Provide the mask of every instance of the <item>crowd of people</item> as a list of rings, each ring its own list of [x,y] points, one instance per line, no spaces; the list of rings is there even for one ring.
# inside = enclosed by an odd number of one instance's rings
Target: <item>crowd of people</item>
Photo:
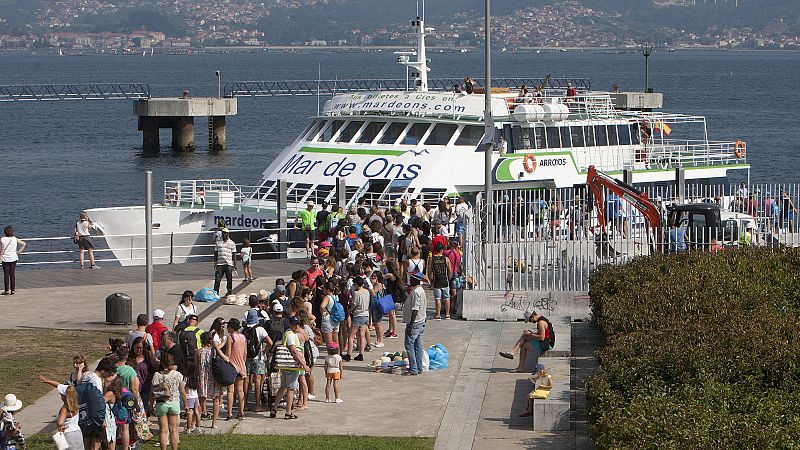
[[[434,320],[449,320],[455,312],[461,270],[464,217],[469,208],[462,198],[452,204],[445,198],[434,207],[413,201],[385,209],[367,206],[364,200],[345,214],[341,207],[330,212],[326,203],[318,211],[312,203],[297,221],[307,239],[310,266],[276,282],[273,291],[262,290],[248,296],[248,308],[240,318],[215,318],[207,330],[201,329],[193,291],[184,291],[172,317],[160,309],[136,317],[136,327],[122,339],[110,339],[107,353],[92,371],[83,355],[74,356],[72,372],[64,381],[39,376],[40,381],[57,388],[62,397],[57,424],[70,449],[128,448],[132,443],[157,437],[159,448],[178,448],[180,425],[186,434],[216,429],[220,420],[244,420],[250,411],[266,412],[270,418],[297,419],[321,393],[314,372],[325,378],[324,402],[334,404],[343,403],[340,387],[349,361],[364,361],[364,353],[384,347],[387,339],[404,338],[405,375],[419,375],[423,370],[423,336],[427,315],[427,296],[422,284],[429,283],[435,300]],[[250,252],[237,252],[226,229],[219,228],[216,256],[216,289],[233,270],[237,259],[250,262]],[[158,432],[153,437],[148,416],[157,418]],[[404,329],[396,316],[401,312]],[[248,269],[244,278],[253,277]]]

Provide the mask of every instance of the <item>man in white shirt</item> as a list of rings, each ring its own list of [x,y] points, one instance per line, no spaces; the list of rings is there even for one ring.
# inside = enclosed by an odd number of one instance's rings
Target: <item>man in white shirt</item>
[[[499,151],[500,155],[504,155],[506,154],[508,150],[508,146],[504,136],[500,135],[497,146]]]
[[[216,243],[214,259],[215,271],[215,276],[214,289],[218,294],[222,277],[226,276],[226,284],[227,290],[225,296],[232,294],[232,272],[236,270],[235,260],[234,256],[236,252],[236,246],[229,236],[229,231],[226,227],[221,230],[221,240]]]
[[[422,336],[424,330],[426,315],[426,295],[422,287],[421,283],[427,280],[423,274],[419,272],[409,274],[409,296],[407,300],[403,305],[403,314],[406,325],[404,345],[409,358],[409,366],[408,375],[419,375],[422,371],[422,361],[423,357]]]

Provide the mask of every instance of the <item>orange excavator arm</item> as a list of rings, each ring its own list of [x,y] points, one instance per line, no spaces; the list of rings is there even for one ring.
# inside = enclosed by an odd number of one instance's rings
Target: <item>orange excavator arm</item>
[[[628,202],[646,218],[648,226],[653,232],[657,249],[662,242],[662,234],[661,215],[659,210],[649,199],[648,195],[623,182],[612,177],[598,170],[593,166],[589,166],[587,174],[587,185],[591,189],[596,207],[598,220],[604,234],[606,233],[605,202],[605,198],[602,191],[603,186],[609,191]]]

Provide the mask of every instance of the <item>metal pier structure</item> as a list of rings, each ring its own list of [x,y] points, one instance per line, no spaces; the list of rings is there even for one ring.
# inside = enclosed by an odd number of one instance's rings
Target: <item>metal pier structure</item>
[[[378,91],[414,91],[413,79],[343,79],[341,80],[285,80],[263,81],[235,81],[224,84],[224,97],[261,97],[331,95],[347,93]],[[498,88],[508,88],[519,89],[523,84],[530,88],[541,86],[545,88],[564,89],[571,83],[579,91],[588,91],[592,88],[590,80],[585,78],[570,77],[518,78],[492,78],[492,86]],[[436,78],[428,80],[429,91],[452,91],[454,85],[463,83],[463,79],[455,78]],[[472,78],[478,88],[483,86],[485,80],[481,78]]]
[[[113,100],[117,99],[130,100],[146,99],[150,98],[150,86],[145,83],[87,83],[85,84],[64,84],[0,85],[0,102],[41,101],[72,100]]]

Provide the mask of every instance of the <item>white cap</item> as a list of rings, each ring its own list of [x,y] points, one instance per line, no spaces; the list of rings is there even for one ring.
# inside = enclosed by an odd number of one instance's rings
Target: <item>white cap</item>
[[[60,395],[66,395],[69,385],[65,384],[59,384],[57,387],[57,389]]]
[[[283,312],[283,307],[279,302],[274,304],[273,305],[273,311],[277,313],[279,312]]]
[[[153,317],[157,319],[163,319],[165,315],[165,313],[164,311],[160,309],[157,309],[153,311]]]

